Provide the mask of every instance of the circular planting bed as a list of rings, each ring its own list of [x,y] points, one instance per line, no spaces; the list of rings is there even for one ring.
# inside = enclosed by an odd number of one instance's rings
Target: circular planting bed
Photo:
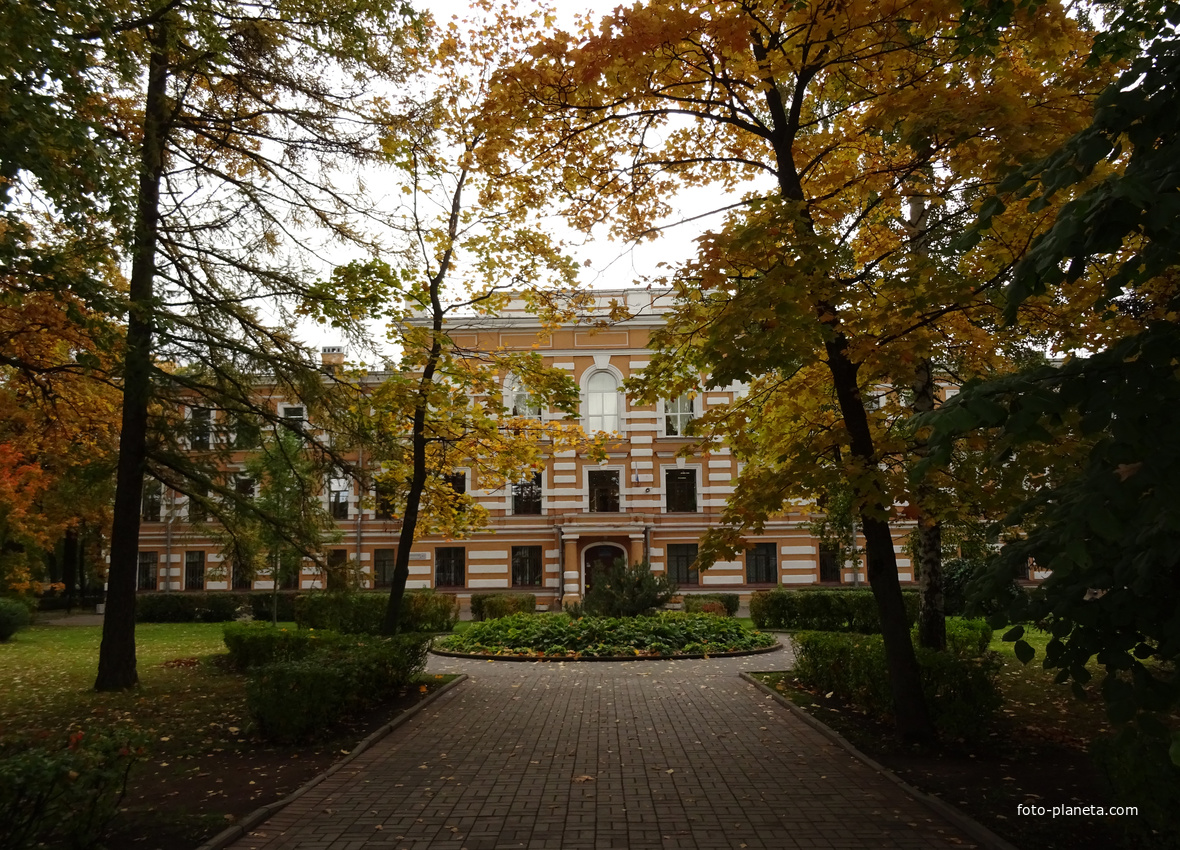
[[[586,617],[574,620],[564,614],[520,614],[473,624],[467,631],[436,641],[432,650],[441,655],[509,660],[606,661],[711,657],[772,651],[780,646],[772,635],[748,629],[735,620],[708,614],[661,613],[656,615],[627,618]]]

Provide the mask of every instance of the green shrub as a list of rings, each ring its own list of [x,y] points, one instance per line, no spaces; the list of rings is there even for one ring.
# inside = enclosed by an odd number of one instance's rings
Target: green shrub
[[[145,757],[144,735],[134,732],[107,735],[77,732],[70,736],[66,745],[58,748],[9,746],[0,752],[0,847],[13,850],[46,843],[63,843],[78,850],[97,846],[123,797],[129,772],[135,762]]]
[[[825,693],[832,692],[882,718],[890,716],[892,708],[883,641],[879,635],[801,631],[792,636],[796,649],[795,675],[803,684]],[[1002,703],[996,683],[998,663],[992,656],[968,657],[918,648],[917,653],[925,696],[938,731],[953,738],[976,737],[985,732],[985,726],[995,715]]]
[[[13,599],[0,597],[0,642],[9,640],[18,630],[29,625],[31,618],[30,611],[24,603]]]
[[[676,592],[676,587],[665,574],[656,575],[652,573],[648,564],[642,563],[629,567],[621,557],[610,570],[603,571],[595,576],[593,584],[583,601],[584,614],[596,617],[631,617],[650,614],[657,608],[663,606]]]
[[[868,634],[880,632],[880,620],[876,601],[870,589],[827,590],[789,590],[780,587],[767,591],[758,591],[752,595],[750,605],[751,617],[758,628],[772,628],[792,630],[849,631]],[[916,591],[904,591],[903,596],[908,626],[917,620],[918,598]]]
[[[689,613],[701,612],[707,603],[720,603],[723,607],[723,614],[730,617],[735,616],[740,606],[740,598],[738,594],[708,593],[710,594],[685,594],[684,599],[684,610]]]
[[[563,614],[517,615],[475,623],[463,633],[445,638],[436,645],[441,649],[472,654],[601,657],[653,655],[700,654],[754,649],[774,645],[773,636],[747,629],[737,620],[703,614],[666,612],[655,616],[614,618],[586,617],[574,620]]]
[[[310,739],[327,731],[339,720],[387,700],[423,670],[430,639],[429,635],[405,634],[387,638],[364,638],[332,647],[299,659],[270,663],[255,669],[247,682],[247,707],[259,733],[268,740],[287,743]]]
[[[1172,744],[1170,730],[1157,719],[1149,715],[1141,715],[1135,722],[1126,724],[1118,733],[1101,738],[1093,743],[1092,753],[1110,788],[1112,806],[1137,806],[1138,816],[1119,818],[1119,825],[1126,832],[1128,846],[1151,848],[1172,848],[1180,846],[1180,821],[1176,814],[1180,809],[1180,768],[1169,758],[1169,749]]]
[[[302,628],[328,629],[347,634],[379,634],[384,621],[389,595],[382,592],[359,593],[351,592],[302,594],[295,599],[294,621]],[[414,590],[406,593],[402,598],[400,631],[404,633],[450,631],[458,618],[458,599],[452,595],[437,593],[431,590]]]
[[[479,621],[507,616],[518,613],[532,614],[536,612],[536,598],[534,594],[496,593],[477,593],[472,595],[471,602],[471,609],[473,620]]]
[[[249,602],[253,619],[257,621],[273,621],[288,622],[295,621],[295,604],[296,594],[289,592],[280,592],[276,594],[267,591],[249,593]],[[272,606],[277,609],[277,616],[272,616]]]
[[[345,639],[340,634],[327,630],[287,629],[278,628],[267,622],[227,623],[223,631],[223,639],[229,651],[231,662],[237,669],[243,670],[278,661],[297,660],[316,652],[340,644]]]
[[[993,630],[984,619],[969,620],[956,617],[947,617],[946,623],[947,649],[958,656],[980,656],[987,652],[993,635]]]
[[[161,592],[138,595],[136,606],[136,619],[141,622],[170,623],[201,622],[227,622],[236,619],[246,600],[242,594],[221,592],[202,593],[198,592]]]

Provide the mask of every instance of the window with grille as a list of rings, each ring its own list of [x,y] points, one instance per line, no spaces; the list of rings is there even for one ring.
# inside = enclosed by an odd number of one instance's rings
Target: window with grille
[[[235,561],[232,567],[231,576],[231,580],[233,589],[244,590],[252,589],[252,571],[245,565],[240,562]]]
[[[203,590],[205,581],[205,551],[188,551],[185,555],[185,590]]]
[[[666,401],[664,406],[665,410],[665,435],[670,436],[684,436],[688,434],[689,425],[694,418],[694,401],[687,393],[675,399]]]
[[[539,586],[542,582],[542,546],[514,546],[511,551],[512,557],[512,586]]]
[[[686,469],[669,469],[665,471],[666,479],[666,503],[668,512],[697,512],[696,485],[696,470]]]
[[[158,590],[158,556],[156,552],[144,552],[140,551],[138,557],[137,586],[139,590]]]
[[[542,511],[542,492],[541,473],[537,472],[528,479],[513,485],[513,513],[519,515],[540,515]]]
[[[388,587],[392,586],[396,557],[396,550],[391,548],[374,550],[374,587]]]
[[[461,547],[441,547],[435,549],[435,581],[436,587],[463,587],[465,583],[465,549]]]
[[[204,500],[208,500],[208,488],[202,485],[194,485],[192,494],[188,496],[187,505],[187,518],[190,523],[203,522],[208,519],[208,512]]]
[[[192,449],[202,451],[210,449],[211,421],[211,411],[206,408],[193,408],[191,412],[190,429],[190,444]]]
[[[375,486],[375,518],[382,520],[390,520],[394,518],[394,507],[396,503],[396,489],[393,484],[378,481]]]
[[[669,578],[678,585],[698,585],[698,571],[693,565],[697,558],[698,550],[697,544],[669,544],[666,548],[667,567]]]
[[[778,579],[776,548],[776,543],[760,542],[746,550],[747,583],[777,583]]]
[[[594,512],[620,512],[619,485],[619,472],[615,470],[590,470],[588,474],[589,496],[589,511]]]
[[[620,396],[616,379],[612,373],[600,371],[593,374],[587,383],[587,430],[591,433],[602,431],[615,432],[619,430],[619,418]]]
[[[163,498],[163,489],[160,481],[149,481],[144,484],[142,500],[142,520],[149,522],[157,522],[161,520]]]
[[[840,554],[838,549],[833,547],[820,547],[819,554],[820,581],[839,583],[841,579],[841,573]]]

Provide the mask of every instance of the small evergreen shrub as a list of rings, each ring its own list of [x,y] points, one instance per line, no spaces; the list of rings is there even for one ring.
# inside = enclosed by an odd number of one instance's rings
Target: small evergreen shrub
[[[973,619],[969,620],[956,617],[947,617],[946,622],[947,650],[958,656],[974,657],[981,656],[987,651],[993,636],[993,630],[984,619]]]
[[[27,606],[19,600],[0,597],[0,642],[7,641],[20,629],[28,626],[31,620],[30,612]]]
[[[685,594],[684,599],[684,612],[693,613],[705,610],[702,606],[710,603],[716,603],[721,605],[725,616],[735,616],[740,606],[740,598],[738,594],[709,593],[711,594]]]
[[[593,583],[582,604],[585,615],[597,617],[631,617],[651,614],[658,608],[667,603],[676,592],[676,587],[665,574],[656,575],[652,573],[648,564],[642,563],[630,567],[620,558],[612,568],[595,576]]]
[[[259,733],[270,741],[289,743],[313,738],[325,732],[341,719],[387,700],[424,669],[430,635],[405,634],[387,638],[369,638],[346,642],[295,660],[278,661],[255,668],[247,682],[247,707]]]
[[[832,692],[882,718],[890,716],[892,707],[883,641],[879,635],[803,631],[792,635],[796,650],[795,676],[805,685],[823,692]],[[1002,701],[996,683],[998,661],[989,655],[973,658],[918,648],[917,653],[925,696],[935,724],[940,732],[953,738],[979,736],[999,709]]]
[[[472,620],[479,621],[507,616],[518,613],[532,614],[536,612],[536,598],[534,594],[494,593],[485,594],[481,593],[472,594],[471,603]]]
[[[229,623],[224,627],[223,638],[229,652],[231,663],[240,671],[279,661],[298,660],[316,652],[342,643],[344,639],[340,634],[327,630],[284,629],[273,626],[268,622]]]
[[[870,589],[829,590],[789,590],[779,587],[771,590],[755,592],[751,597],[750,606],[751,617],[757,628],[871,633],[881,633],[880,620],[876,601]],[[916,622],[919,602],[916,591],[903,591],[907,622],[911,626]]]
[[[717,601],[708,600],[697,604],[693,610],[685,609],[690,613],[699,613],[723,617],[729,616],[723,604]]]
[[[74,732],[65,745],[57,748],[10,745],[0,751],[0,847],[17,850],[36,845],[63,844],[75,848],[91,848],[98,845],[124,794],[128,775],[134,764],[145,757],[145,736],[135,731],[104,735],[85,732]]]

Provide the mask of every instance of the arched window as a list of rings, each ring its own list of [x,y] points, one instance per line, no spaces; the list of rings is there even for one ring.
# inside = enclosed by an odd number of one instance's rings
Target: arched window
[[[593,374],[587,383],[587,430],[592,433],[600,431],[614,432],[619,430],[619,412],[620,400],[617,381],[612,373],[604,371],[600,371]]]

